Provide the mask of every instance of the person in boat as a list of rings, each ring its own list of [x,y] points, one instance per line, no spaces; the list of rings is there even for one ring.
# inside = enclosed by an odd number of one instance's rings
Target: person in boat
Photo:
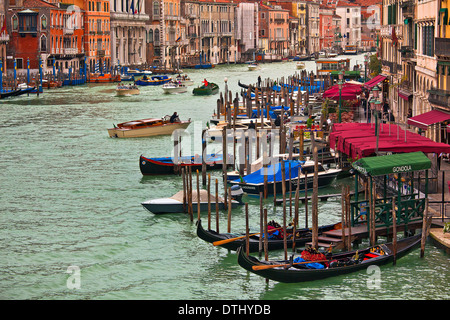
[[[248,129],[256,129],[255,122],[254,124],[253,120],[251,120],[249,126],[248,124]]]
[[[279,114],[275,120],[275,126],[280,126],[281,124],[281,118]]]
[[[202,83],[203,83],[206,88],[209,84],[207,80],[205,79],[207,78],[205,78]]]
[[[170,123],[179,122],[180,122],[180,120],[178,116],[177,112],[173,112],[175,113],[171,116],[170,121]]]
[[[311,115],[309,115],[309,117],[306,122],[308,130],[309,129],[311,129],[313,124],[313,120]]]

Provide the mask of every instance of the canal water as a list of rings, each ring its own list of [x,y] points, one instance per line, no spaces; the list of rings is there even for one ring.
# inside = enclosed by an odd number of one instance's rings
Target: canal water
[[[153,198],[171,196],[183,188],[181,178],[176,176],[142,177],[139,168],[139,156],[171,156],[173,142],[170,136],[133,139],[111,139],[106,129],[124,121],[169,115],[176,111],[182,119],[190,118],[195,122],[189,127],[193,153],[200,148],[200,137],[195,133],[203,128],[215,109],[218,96],[198,97],[191,94],[165,95],[160,87],[141,87],[141,95],[130,97],[115,97],[115,84],[87,85],[48,90],[39,96],[20,97],[1,101],[0,144],[1,199],[0,208],[0,299],[126,299],[193,300],[244,299],[256,300],[339,299],[449,299],[449,257],[427,242],[425,258],[419,259],[419,249],[399,260],[396,266],[387,265],[374,272],[362,271],[325,280],[298,284],[266,283],[265,279],[247,272],[238,265],[236,254],[205,242],[197,237],[195,224],[184,214],[152,215],[141,206],[141,202]],[[255,83],[258,77],[276,79],[296,73],[295,62],[262,64],[259,71],[248,71],[246,65],[221,65],[211,70],[185,70],[200,86],[202,79],[217,83],[223,92],[226,77],[228,88],[234,92],[239,92],[238,79],[243,83]],[[319,225],[340,221],[340,202],[338,198],[319,203]],[[251,230],[259,230],[259,200],[245,195],[244,200],[249,203]],[[233,210],[231,226],[234,233],[244,230],[244,211],[243,207]],[[270,218],[282,223],[282,207],[274,207],[270,197],[265,203]],[[352,185],[352,180],[338,180],[320,193],[340,193],[342,183]],[[221,232],[227,229],[227,212],[220,212]],[[352,64],[363,64],[363,55],[352,56]],[[315,70],[314,61],[306,63],[307,70]],[[221,174],[211,171],[212,181]],[[305,212],[303,204],[300,209],[301,220]]]

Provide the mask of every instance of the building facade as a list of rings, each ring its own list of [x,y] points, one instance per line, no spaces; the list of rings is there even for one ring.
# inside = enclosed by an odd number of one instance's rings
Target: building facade
[[[141,65],[145,63],[147,59],[146,51],[147,47],[146,43],[147,38],[146,21],[150,19],[146,12],[146,2],[135,0],[110,0],[110,14],[111,56],[112,66],[120,65],[124,66],[137,65]]]

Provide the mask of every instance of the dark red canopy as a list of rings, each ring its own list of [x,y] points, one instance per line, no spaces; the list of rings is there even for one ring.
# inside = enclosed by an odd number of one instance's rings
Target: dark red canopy
[[[376,151],[377,138],[375,135],[375,125],[364,123],[334,123],[333,130],[330,134],[330,148],[344,153],[353,158],[359,158],[366,157],[372,154]],[[406,142],[405,139],[405,130],[401,129],[397,125],[381,124],[381,127],[378,138],[378,151],[402,153],[420,151],[427,153],[450,153],[450,145],[442,143],[438,143],[420,135],[412,132],[406,131]],[[389,132],[389,125],[390,127],[390,135]]]
[[[343,100],[353,100],[357,98],[357,97],[361,92],[361,86],[356,84],[352,84],[346,83],[344,84],[343,85],[341,94],[341,96],[339,90],[339,86],[337,85],[332,86],[331,88],[324,92],[323,96],[324,98],[328,98],[336,100],[338,100],[340,96]]]

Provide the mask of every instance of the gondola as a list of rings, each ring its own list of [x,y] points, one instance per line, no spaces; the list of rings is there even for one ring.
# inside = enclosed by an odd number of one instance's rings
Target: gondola
[[[392,243],[387,243],[361,250],[339,253],[326,257],[326,262],[314,262],[314,260],[308,259],[306,264],[295,259],[275,261],[261,261],[252,256],[247,256],[244,245],[238,248],[237,252],[239,265],[249,271],[268,279],[280,282],[291,283],[295,283],[322,279],[367,269],[368,266],[375,265],[382,265],[393,261],[394,257]],[[421,234],[397,241],[397,259],[405,255],[421,242]]]
[[[200,219],[197,223],[197,233],[198,237],[207,242],[214,243],[214,242],[239,237],[244,237],[244,238],[218,245],[222,247],[235,252],[239,247],[245,243],[245,238],[245,234],[219,233],[215,231],[204,229]],[[303,228],[297,230],[296,246],[302,246],[307,242],[311,241],[312,234],[310,228]],[[268,242],[268,250],[282,249],[284,246],[284,239],[272,238],[269,237]],[[259,249],[259,243],[260,235],[258,234],[249,237],[249,252],[257,252]],[[341,229],[341,223],[337,223],[319,227],[319,235],[326,231],[337,229]],[[292,248],[293,243],[292,236],[292,227],[287,228],[288,239],[286,241],[288,247]]]
[[[17,96],[22,95],[28,93],[32,93],[33,90],[36,90],[36,87],[30,87],[30,88],[15,90],[13,91],[0,93],[0,99],[6,98],[9,97]]]
[[[147,158],[141,155],[139,161],[141,173],[144,175],[155,175],[174,174],[176,165],[175,164],[172,157]],[[198,160],[195,156],[183,156],[179,158],[179,162],[181,162],[177,165],[181,168],[186,167],[191,167],[192,171],[198,170],[201,171],[202,169],[202,163],[201,156]],[[206,170],[214,170],[222,168],[222,155],[216,154],[211,154],[206,157]]]
[[[248,89],[250,86],[248,85],[243,84],[239,81],[241,80],[238,80],[238,85],[243,88],[246,89]],[[252,92],[256,91],[255,90],[255,87],[253,86],[251,86],[251,88]],[[262,90],[260,89],[262,88],[258,87],[257,86],[258,90]]]

